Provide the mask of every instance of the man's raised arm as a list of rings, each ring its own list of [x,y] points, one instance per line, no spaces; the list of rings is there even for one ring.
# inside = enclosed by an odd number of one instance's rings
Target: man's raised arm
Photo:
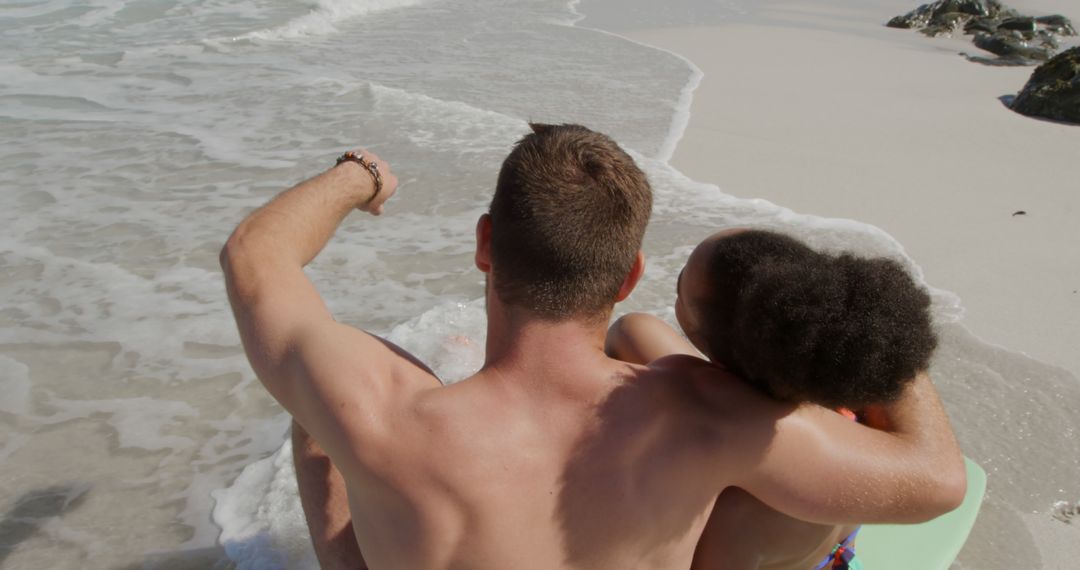
[[[403,351],[362,331],[336,323],[302,268],[321,251],[346,215],[355,208],[378,215],[398,184],[387,163],[367,153],[362,163],[353,158],[284,192],[246,217],[237,227],[222,250],[221,261],[230,300],[247,356],[266,389],[334,456],[359,443],[349,438],[376,426],[386,405],[405,390],[415,389],[418,382],[437,386],[434,376]]]

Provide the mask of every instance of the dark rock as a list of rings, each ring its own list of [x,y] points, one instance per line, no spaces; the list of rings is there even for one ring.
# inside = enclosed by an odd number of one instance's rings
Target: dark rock
[[[990,16],[1000,19],[1004,19],[1012,17],[1019,17],[1020,15],[1016,10],[1006,7],[998,0],[987,0],[986,4],[989,12]]]
[[[1044,31],[1040,30],[1036,37],[1040,45],[1049,48],[1055,53],[1060,44],[1055,36]]]
[[[1063,52],[1036,68],[1030,79],[1012,103],[1011,108],[1019,113],[1080,124],[1080,47],[1074,47]]]
[[[924,34],[931,37],[951,34],[961,27],[962,24],[973,16],[958,12],[949,12],[945,13],[936,14],[928,25],[920,31]]]
[[[940,2],[936,2],[937,8],[934,13],[940,14],[952,12],[957,12],[967,14],[973,16],[986,16],[990,14],[987,6],[983,0],[945,0]]]
[[[904,16],[896,16],[888,21],[886,24],[887,27],[903,29],[909,29],[914,27],[912,21]]]
[[[1053,33],[1066,36],[1074,36],[1078,35],[1076,30],[1069,19],[1061,15],[1049,15],[1035,18],[1035,21],[1042,25],[1045,29]]]
[[[983,0],[939,0],[931,4],[924,4],[904,15],[895,17],[885,24],[889,27],[908,29],[913,28],[921,29],[928,26],[947,27],[949,23],[955,24],[959,19],[955,14],[971,17],[989,16],[989,10]]]
[[[1026,41],[1011,34],[998,32],[992,35],[977,32],[973,40],[976,47],[1003,57],[1019,58],[1029,60],[1033,62],[1046,61],[1052,56],[1053,52],[1052,48],[1030,46]]]
[[[1033,33],[1036,29],[1036,22],[1034,18],[1030,17],[1020,17],[1016,18],[1009,18],[1001,22],[999,28],[1010,30],[1015,30],[1023,32],[1028,31]]]
[[[895,17],[886,24],[889,27],[908,29],[913,28],[923,28],[928,24],[934,13],[933,7],[928,4],[923,4],[914,10],[904,15]]]
[[[1000,0],[938,0],[929,4],[924,4],[904,15],[893,18],[885,25],[897,28],[914,28],[928,36],[951,35],[961,28],[965,34],[974,35],[972,41],[976,46],[999,56],[999,61],[976,55],[967,55],[969,60],[991,65],[1035,65],[1049,59],[1059,47],[1057,37],[1061,35],[1075,35],[1076,31],[1069,20],[1059,15],[1044,16],[1039,18],[1024,16],[1002,4]]]
[[[988,17],[980,17],[968,21],[964,27],[964,32],[967,34],[973,34],[977,32],[994,33],[997,29],[1000,23],[998,20]]]
[[[944,26],[955,28],[972,18],[972,15],[959,12],[949,12],[936,15],[932,21],[934,23]]]

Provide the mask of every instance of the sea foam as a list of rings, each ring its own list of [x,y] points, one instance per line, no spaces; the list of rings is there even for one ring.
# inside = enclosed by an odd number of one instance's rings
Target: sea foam
[[[336,33],[340,24],[345,21],[369,14],[405,8],[422,3],[426,0],[318,0],[310,12],[291,20],[285,24],[269,29],[254,31],[237,37],[236,40],[258,40],[269,41],[294,39],[307,36],[320,36]]]
[[[274,455],[249,465],[230,487],[212,493],[216,503],[213,513],[214,522],[223,529],[219,539],[238,570],[313,570],[319,568],[310,540],[305,519],[299,501],[291,445],[287,440]]]

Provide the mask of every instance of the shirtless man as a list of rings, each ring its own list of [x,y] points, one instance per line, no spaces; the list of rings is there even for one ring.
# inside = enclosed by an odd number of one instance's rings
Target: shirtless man
[[[836,410],[867,425],[891,431],[890,418],[903,411],[892,406],[906,390],[929,390],[930,382],[924,372],[936,345],[927,295],[897,262],[887,259],[818,253],[792,237],[770,231],[737,229],[716,233],[697,246],[678,277],[675,313],[686,339],[656,316],[634,313],[623,316],[609,330],[607,350],[611,356],[641,364],[673,354],[707,355],[711,361],[778,399]],[[791,518],[771,508],[735,486],[720,494],[695,554],[693,570],[760,570],[861,569],[856,553],[857,526],[815,524]],[[922,429],[916,417],[898,422],[906,429]]]
[[[960,503],[967,480],[954,439],[927,435],[949,433],[947,420],[933,390],[922,391],[900,404],[927,429],[885,432],[860,426],[826,410],[799,407],[766,398],[708,362],[687,356],[669,356],[645,366],[614,360],[603,353],[607,323],[614,304],[629,295],[644,269],[640,245],[651,208],[651,191],[644,175],[614,141],[580,126],[535,126],[504,161],[490,209],[477,223],[475,265],[485,274],[488,328],[485,365],[472,377],[444,387],[427,367],[390,342],[335,322],[301,268],[317,255],[352,208],[378,214],[397,186],[387,164],[369,153],[363,165],[353,158],[283,193],[243,220],[221,254],[229,295],[247,355],[262,383],[299,423],[298,476],[317,551],[324,567],[357,567],[364,563],[344,539],[354,537],[369,567],[380,569],[687,569],[716,497],[727,487],[739,486],[778,510],[813,521],[924,521]]]

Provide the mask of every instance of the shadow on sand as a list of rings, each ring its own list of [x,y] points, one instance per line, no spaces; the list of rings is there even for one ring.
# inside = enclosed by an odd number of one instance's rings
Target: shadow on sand
[[[20,544],[40,532],[42,526],[53,518],[60,517],[80,507],[87,496],[91,486],[82,482],[48,487],[28,492],[17,499],[12,507],[0,521],[0,568],[4,562]]]
[[[148,554],[142,562],[118,567],[113,570],[232,570],[236,567],[228,558],[223,548],[218,546],[208,548],[184,550],[162,553]]]

